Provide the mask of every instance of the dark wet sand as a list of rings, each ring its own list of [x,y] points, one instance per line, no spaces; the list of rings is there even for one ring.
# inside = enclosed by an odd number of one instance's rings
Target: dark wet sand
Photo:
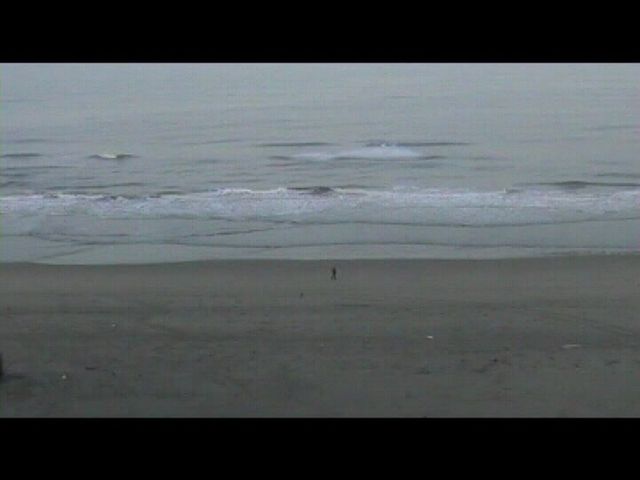
[[[410,417],[491,416],[640,416],[640,256],[597,256],[485,261],[376,260],[372,261],[224,261],[138,266],[62,266],[19,264],[0,264],[0,348],[4,361],[4,376],[0,382],[0,416],[143,416],[253,417],[258,416],[406,416]],[[331,281],[331,266],[337,265],[337,280]]]

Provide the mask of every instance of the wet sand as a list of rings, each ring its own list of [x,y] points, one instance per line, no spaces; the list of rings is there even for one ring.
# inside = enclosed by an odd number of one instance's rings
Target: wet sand
[[[4,372],[0,385],[0,417],[84,417],[107,416],[168,417],[196,416],[213,417],[353,417],[368,416],[409,417],[527,417],[640,416],[640,256],[594,256],[503,260],[222,261],[151,265],[75,266],[0,264],[0,343]],[[337,267],[337,280],[331,280],[331,267]]]

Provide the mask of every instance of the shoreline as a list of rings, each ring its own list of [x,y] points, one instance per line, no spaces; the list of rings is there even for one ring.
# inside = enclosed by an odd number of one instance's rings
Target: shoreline
[[[173,265],[186,264],[226,262],[377,262],[383,261],[454,262],[476,261],[481,262],[493,262],[539,260],[563,258],[587,258],[636,257],[640,256],[640,251],[618,250],[595,250],[591,249],[583,252],[574,250],[569,252],[555,251],[533,253],[529,252],[517,255],[477,256],[461,253],[457,256],[448,255],[440,256],[407,255],[395,256],[384,254],[374,255],[337,255],[288,257],[270,256],[227,256],[213,257],[203,254],[166,256],[159,262],[157,252],[147,258],[137,255],[135,251],[128,252],[123,255],[96,256],[93,252],[87,256],[83,256],[84,249],[67,255],[54,255],[37,259],[0,260],[0,268],[4,265],[40,265],[63,266],[136,266],[169,264]],[[205,247],[197,247],[205,251]]]
[[[391,260],[224,260],[132,265],[86,265],[0,264],[0,352],[3,356],[5,376],[0,383],[0,417],[91,417],[96,416],[189,417],[505,417],[640,416],[640,327],[640,255],[583,255],[490,260],[405,259]],[[331,280],[331,266],[337,267],[337,280]]]
[[[517,261],[544,260],[573,258],[577,259],[588,258],[635,257],[640,257],[640,251],[614,251],[606,252],[602,250],[598,250],[593,253],[589,251],[584,253],[572,252],[560,252],[536,255],[507,257],[462,257],[458,258],[444,257],[357,257],[353,258],[343,257],[309,258],[251,257],[213,258],[192,260],[139,263],[90,263],[84,264],[68,263],[46,263],[39,261],[16,261],[0,262],[0,268],[4,265],[37,265],[73,267],[96,266],[94,267],[111,266],[134,267],[149,265],[212,263],[225,262],[357,262],[381,262],[385,261],[398,262],[409,262],[413,261],[424,262],[494,262]]]
[[[289,260],[356,259],[489,259],[597,255],[639,254],[640,222],[635,219],[614,222],[589,222],[582,224],[556,224],[521,227],[470,228],[460,227],[420,227],[419,232],[403,227],[396,229],[391,226],[367,227],[360,233],[346,229],[323,229],[318,226],[305,226],[289,230],[261,233],[231,234],[210,244],[168,243],[78,243],[70,238],[66,240],[45,239],[34,236],[5,235],[0,242],[0,261],[8,263],[29,262],[48,264],[141,264],[164,262],[259,259]]]

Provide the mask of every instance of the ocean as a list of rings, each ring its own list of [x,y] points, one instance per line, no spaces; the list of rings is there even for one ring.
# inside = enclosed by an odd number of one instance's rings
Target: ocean
[[[0,261],[84,264],[147,263],[212,259],[265,258],[316,259],[383,258],[502,258],[575,254],[638,253],[640,243],[640,64],[1,64],[0,69]]]

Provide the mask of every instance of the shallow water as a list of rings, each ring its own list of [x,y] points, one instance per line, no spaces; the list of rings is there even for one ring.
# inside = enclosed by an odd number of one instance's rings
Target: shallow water
[[[0,167],[1,261],[32,261],[98,263],[206,258],[310,258],[403,257],[473,258],[571,253],[636,252],[640,246],[639,65],[485,65],[479,64],[267,65],[154,65],[50,65],[0,65],[1,138]]]

